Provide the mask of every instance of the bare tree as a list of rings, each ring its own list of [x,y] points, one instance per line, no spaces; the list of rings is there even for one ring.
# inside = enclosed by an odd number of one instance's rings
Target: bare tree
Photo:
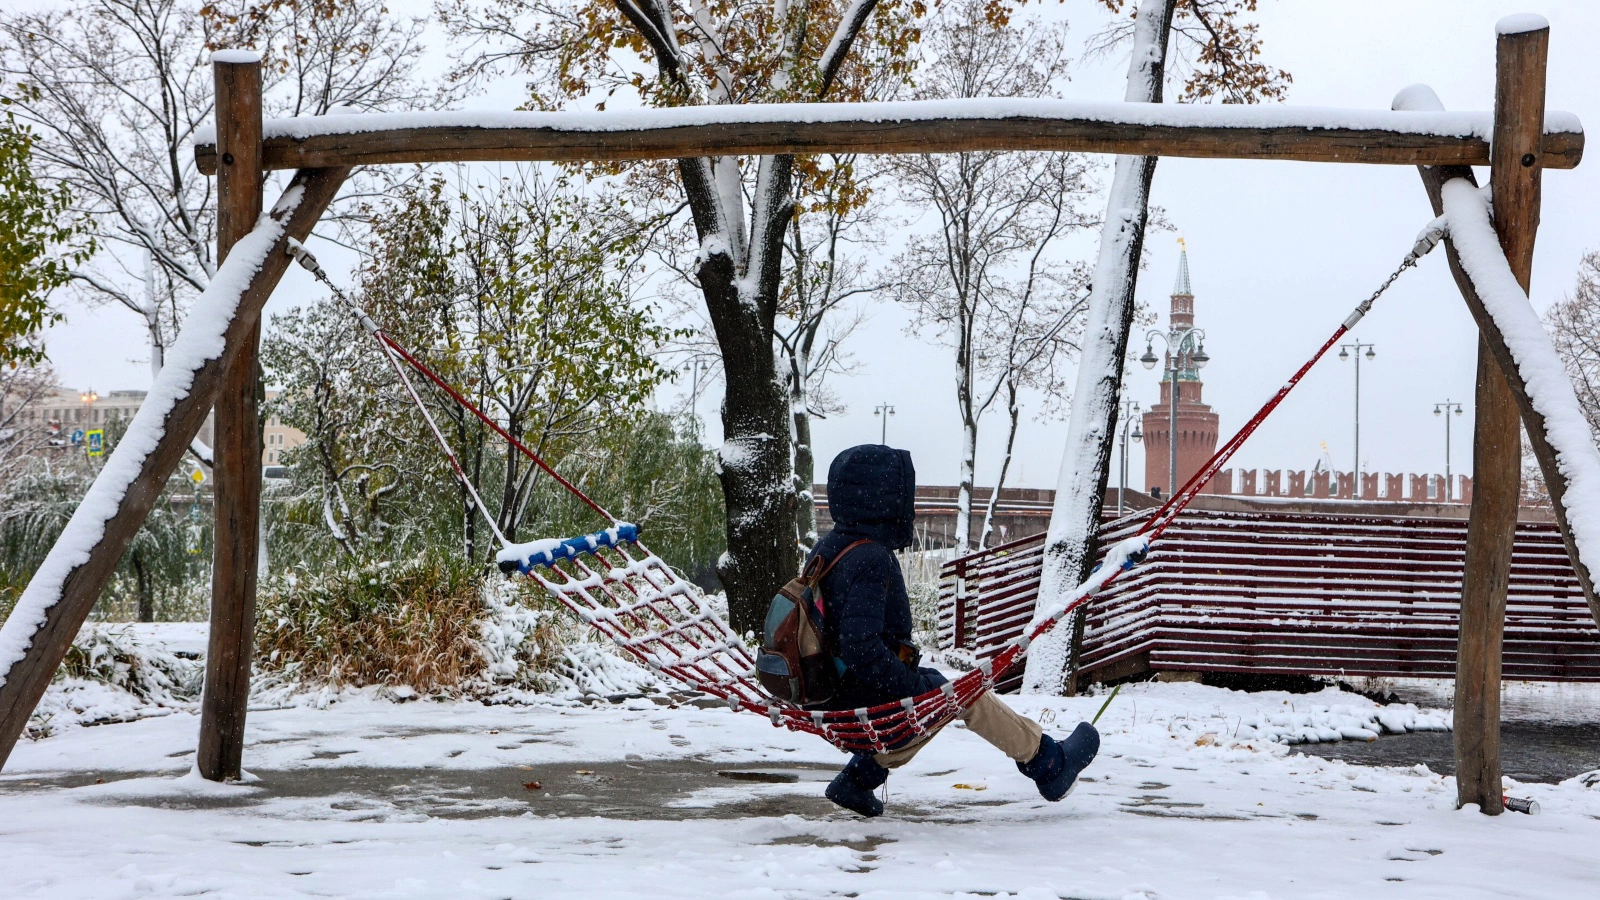
[[[886,78],[903,77],[924,5],[920,0],[613,0],[443,0],[438,13],[472,49],[465,73],[476,75],[508,63],[535,77],[530,87],[535,105],[547,106],[625,91],[649,106],[674,106],[856,99]],[[642,197],[673,197],[687,209],[693,228],[694,257],[687,267],[704,301],[720,350],[726,385],[719,473],[728,516],[728,550],[718,568],[729,597],[731,623],[739,631],[757,630],[766,601],[797,570],[794,475],[789,435],[792,424],[776,330],[783,272],[783,247],[793,209],[796,156],[779,155],[748,159],[726,157],[681,159],[667,166],[643,164],[630,169]],[[642,73],[640,59],[654,68]]]
[[[1591,251],[1582,258],[1573,292],[1550,308],[1545,317],[1555,348],[1565,364],[1591,428],[1595,433],[1600,434],[1600,251]]]
[[[993,535],[998,504],[1012,463],[1020,416],[1019,392],[1025,387],[1040,392],[1046,400],[1045,411],[1055,411],[1070,404],[1061,364],[1076,355],[1087,303],[1084,272],[1078,267],[1063,277],[1047,270],[1041,258],[1049,244],[1041,243],[1029,261],[1026,278],[1013,289],[1013,296],[1006,306],[1011,311],[1002,333],[995,335],[994,343],[1005,347],[1005,352],[994,356],[995,391],[1004,388],[1008,426],[1000,468],[985,511],[977,547],[987,548]],[[1055,293],[1041,304],[1037,295]]]
[[[841,347],[866,314],[858,302],[881,288],[867,281],[867,266],[858,245],[876,242],[873,227],[877,215],[869,205],[869,180],[858,168],[864,161],[852,156],[829,156],[796,182],[796,211],[790,223],[784,251],[791,275],[784,282],[776,337],[786,366],[791,415],[797,535],[802,548],[809,550],[818,540],[815,500],[816,459],[812,442],[812,420],[841,412],[846,408],[826,383],[829,376],[853,371],[854,361]]]
[[[371,107],[397,101],[412,103],[431,97],[412,77],[422,22],[395,20],[382,6],[345,0],[227,0],[202,6],[197,0],[73,0],[66,8],[0,13],[0,73],[33,89],[13,106],[17,119],[33,128],[35,158],[44,176],[69,186],[77,211],[95,223],[101,252],[73,273],[86,301],[116,303],[140,316],[149,342],[151,371],[158,371],[190,298],[205,288],[215,271],[212,184],[195,167],[190,143],[212,114],[211,50],[226,47],[252,47],[263,52],[267,113],[318,114],[340,105]]]
[[[1564,364],[1592,432],[1600,436],[1600,251],[1589,251],[1580,261],[1574,290],[1552,306],[1545,314],[1545,323],[1556,350]],[[1525,436],[1523,441],[1522,504],[1549,507],[1551,500],[1542,472]]]
[[[1010,448],[1019,415],[1017,393],[1025,385],[1042,381],[1053,386],[1055,365],[1065,357],[1054,349],[1064,330],[1051,328],[1082,310],[1069,268],[1053,260],[1061,237],[1092,222],[1080,209],[1091,187],[1086,157],[1074,154],[985,152],[896,157],[890,164],[900,193],[912,204],[935,213],[934,233],[915,236],[894,263],[900,277],[896,298],[914,311],[913,330],[934,333],[953,350],[956,398],[962,433],[955,543],[963,551],[972,549],[971,521],[980,421],[1002,395],[1006,396],[1011,427],[1001,479],[1009,469]],[[996,28],[985,0],[964,0],[944,9],[923,44],[932,61],[917,72],[919,99],[1048,96],[1066,72],[1065,28],[1040,28],[1030,34],[1012,22]]]

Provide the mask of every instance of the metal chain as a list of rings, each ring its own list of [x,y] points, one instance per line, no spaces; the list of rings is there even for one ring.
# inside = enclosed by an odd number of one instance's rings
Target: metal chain
[[[1371,309],[1375,303],[1407,269],[1416,265],[1418,258],[1414,253],[1407,256],[1397,269],[1392,273],[1372,295],[1357,305],[1350,315],[1343,323],[1343,331],[1350,331]]]
[[[1367,301],[1369,305],[1374,302],[1385,293],[1406,270],[1418,264],[1419,257],[1412,255],[1408,255],[1397,268],[1382,284]]]

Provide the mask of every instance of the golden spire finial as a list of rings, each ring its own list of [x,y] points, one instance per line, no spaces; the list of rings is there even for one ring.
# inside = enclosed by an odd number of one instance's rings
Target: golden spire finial
[[[1185,238],[1181,237],[1176,238],[1181,251],[1186,251],[1186,245]]]

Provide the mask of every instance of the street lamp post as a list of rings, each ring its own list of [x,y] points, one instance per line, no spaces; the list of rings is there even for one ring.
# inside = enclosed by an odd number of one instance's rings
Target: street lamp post
[[[1128,476],[1128,465],[1127,446],[1130,436],[1135,443],[1142,440],[1143,433],[1135,419],[1141,411],[1139,402],[1131,400],[1123,400],[1123,419],[1119,443],[1121,456],[1118,501],[1118,518],[1125,514],[1125,499]]]
[[[93,404],[99,399],[99,395],[92,388],[80,393],[80,400],[83,404],[80,416],[81,420],[79,427],[73,433],[83,435],[83,442],[82,446],[86,461],[97,454],[92,452],[94,448],[91,443],[90,427],[93,417]]]
[[[1147,333],[1147,348],[1139,362],[1147,369],[1153,369],[1159,359],[1153,354],[1153,340],[1162,339],[1167,350],[1167,364],[1163,374],[1172,386],[1169,392],[1169,475],[1168,494],[1169,498],[1177,489],[1177,410],[1180,396],[1179,373],[1188,368],[1200,369],[1210,360],[1203,347],[1204,330],[1197,328],[1170,328],[1166,333],[1154,328]]]
[[[886,435],[887,423],[887,419],[895,414],[895,408],[888,403],[884,403],[875,408],[874,414],[881,418],[881,425],[880,444],[887,445]]]
[[[1445,471],[1445,503],[1453,502],[1453,486],[1451,476],[1451,425],[1449,413],[1453,412],[1457,417],[1463,414],[1462,404],[1448,400],[1441,403],[1436,403],[1433,412],[1434,416],[1443,416],[1445,426],[1446,448]]]
[[[685,368],[691,375],[691,388],[689,400],[690,424],[696,435],[700,433],[700,422],[698,414],[698,401],[700,377],[707,369],[706,363],[702,359],[696,358],[685,364]]]
[[[1354,465],[1352,470],[1355,476],[1355,496],[1360,497],[1360,475],[1361,469],[1360,442],[1360,367],[1362,359],[1362,350],[1365,349],[1365,358],[1370,361],[1375,358],[1374,345],[1357,342],[1342,345],[1339,359],[1343,361],[1351,358],[1351,351],[1354,350],[1354,380],[1355,384],[1354,401]]]

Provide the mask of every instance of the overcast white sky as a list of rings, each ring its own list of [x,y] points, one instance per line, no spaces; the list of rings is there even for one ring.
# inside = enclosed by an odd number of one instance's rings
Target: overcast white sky
[[[1415,170],[1407,167],[1167,159],[1158,166],[1153,196],[1178,231],[1152,233],[1138,295],[1164,318],[1177,264],[1177,236],[1187,238],[1197,311],[1212,361],[1204,371],[1205,397],[1221,415],[1223,435],[1230,434],[1398,262],[1431,214]],[[1539,12],[1553,24],[1548,105],[1576,113],[1591,129],[1600,119],[1595,63],[1586,59],[1600,36],[1600,5],[1589,0],[1517,3],[1492,0],[1266,0],[1258,13],[1268,61],[1294,73],[1291,104],[1386,109],[1397,90],[1416,81],[1431,85],[1451,110],[1492,107],[1495,21],[1512,12]],[[1377,359],[1362,366],[1362,454],[1368,471],[1443,471],[1444,433],[1432,405],[1447,398],[1465,402],[1468,414],[1455,421],[1454,471],[1469,472],[1475,333],[1440,252],[1403,278],[1359,328],[1359,340],[1377,344]],[[904,335],[905,313],[880,304],[851,341],[860,368],[837,386],[850,409],[814,426],[820,465],[846,446],[879,439],[878,403],[894,405],[888,442],[912,449],[923,484],[952,484],[957,476],[959,428],[946,352]],[[1338,469],[1350,468],[1352,451],[1352,366],[1329,358],[1238,454],[1240,467],[1311,468],[1326,447]],[[1600,162],[1591,160],[1575,170],[1547,172],[1532,295],[1541,309],[1570,290],[1581,254],[1600,245]],[[75,388],[143,388],[149,380],[139,323],[124,310],[68,308],[69,321],[48,334],[48,349],[65,385]],[[1065,420],[1024,423],[1010,484],[1034,487],[1054,486]],[[1124,59],[1084,64],[1066,90],[1070,98],[1114,99],[1123,95]],[[1105,22],[1097,3],[1072,0],[1061,7],[1080,41]],[[993,481],[1004,422],[989,420],[979,459],[980,482]],[[268,311],[312,299],[313,286],[296,273],[281,286]],[[1158,374],[1134,366],[1125,395],[1148,406],[1155,398]],[[514,84],[470,101],[471,108],[507,108],[517,100]],[[717,440],[718,393],[712,389],[699,403],[711,440]],[[1095,240],[1087,236],[1064,249],[1077,258],[1093,259]],[[1132,449],[1131,487],[1142,486],[1142,452]]]

